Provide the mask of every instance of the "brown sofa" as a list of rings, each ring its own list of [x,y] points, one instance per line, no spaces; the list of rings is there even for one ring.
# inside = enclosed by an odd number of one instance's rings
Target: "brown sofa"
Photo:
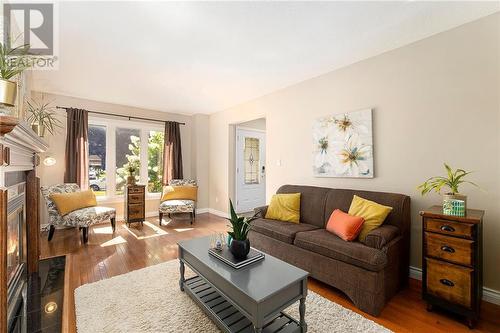
[[[259,218],[253,221],[249,236],[252,246],[301,268],[308,271],[312,277],[335,287],[344,292],[358,308],[372,315],[378,316],[386,303],[397,291],[408,283],[410,234],[410,197],[401,194],[326,188],[309,186],[283,185],[277,193],[301,193],[300,224],[264,219],[267,207],[255,208]],[[346,242],[326,230],[325,226],[331,213],[338,208],[347,213],[354,194],[393,208],[383,225],[369,233],[364,243],[358,241]]]

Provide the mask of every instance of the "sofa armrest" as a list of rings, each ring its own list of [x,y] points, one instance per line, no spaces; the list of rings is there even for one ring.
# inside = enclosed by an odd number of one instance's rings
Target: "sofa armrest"
[[[374,248],[378,249],[382,249],[385,245],[389,243],[401,233],[398,227],[391,225],[382,225],[368,233],[363,243],[368,246]]]
[[[267,212],[268,206],[264,206],[260,207],[254,208],[254,216],[262,218],[265,218],[265,216]]]

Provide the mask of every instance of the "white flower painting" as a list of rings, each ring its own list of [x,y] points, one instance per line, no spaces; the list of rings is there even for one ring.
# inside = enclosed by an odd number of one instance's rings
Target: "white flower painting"
[[[373,166],[372,110],[366,109],[358,111],[324,117],[317,119],[313,128],[313,171],[315,176],[320,177],[340,177],[373,178],[374,173]]]

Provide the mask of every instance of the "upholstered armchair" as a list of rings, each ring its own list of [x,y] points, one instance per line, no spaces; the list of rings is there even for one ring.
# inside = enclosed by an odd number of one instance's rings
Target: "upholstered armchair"
[[[77,227],[82,231],[83,241],[85,245],[88,241],[88,230],[89,226],[108,220],[112,221],[111,222],[113,233],[115,230],[116,210],[113,208],[97,206],[84,208],[73,211],[63,216],[60,215],[54,202],[50,198],[51,195],[55,193],[71,193],[79,191],[81,190],[77,184],[59,184],[51,186],[42,186],[41,191],[47,206],[49,217],[49,231],[48,240],[51,242],[56,226]]]
[[[164,186],[163,189],[160,201],[159,212],[159,224],[161,225],[164,214],[167,214],[169,218],[171,214],[180,213],[189,213],[191,218],[191,225],[196,217],[197,188],[197,184],[196,180],[182,179],[174,179],[170,181],[168,186]]]

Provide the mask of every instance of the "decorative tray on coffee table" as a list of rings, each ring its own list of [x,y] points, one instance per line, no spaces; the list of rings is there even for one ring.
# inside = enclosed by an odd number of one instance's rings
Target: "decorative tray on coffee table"
[[[265,258],[265,254],[253,248],[251,248],[246,258],[241,260],[236,259],[230,251],[227,246],[223,246],[222,249],[211,248],[208,250],[209,254],[220,260],[230,266],[236,269],[240,269],[241,268],[262,260]]]

